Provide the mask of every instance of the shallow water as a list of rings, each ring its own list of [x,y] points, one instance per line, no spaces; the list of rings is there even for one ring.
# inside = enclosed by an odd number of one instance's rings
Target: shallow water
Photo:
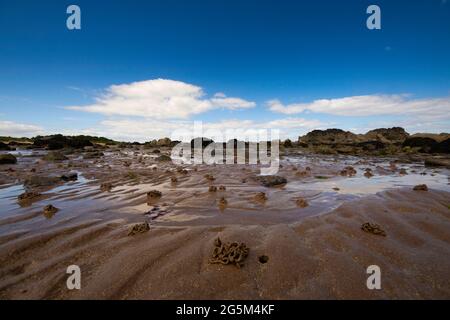
[[[184,175],[177,174],[180,181],[175,185],[170,183],[170,177],[176,175],[176,166],[170,163],[160,164],[153,161],[155,155],[129,151],[124,152],[106,152],[103,160],[82,160],[79,155],[73,155],[70,161],[82,163],[86,168],[78,170],[78,181],[63,184],[42,192],[44,199],[24,208],[18,204],[17,197],[25,191],[23,185],[17,183],[0,187],[0,235],[15,230],[44,229],[61,222],[69,221],[76,222],[91,219],[102,219],[107,220],[123,218],[129,221],[149,220],[153,223],[170,224],[186,223],[193,224],[256,224],[292,222],[305,217],[327,213],[346,202],[390,189],[411,188],[418,184],[427,184],[429,188],[450,192],[449,170],[425,168],[421,163],[396,163],[397,171],[391,171],[390,162],[394,159],[364,159],[356,157],[290,156],[283,159],[279,174],[289,179],[287,184],[280,188],[266,188],[251,180],[246,183],[241,183],[241,178],[257,175],[260,169],[254,166],[237,165],[232,168],[226,165],[210,166],[200,166],[198,172],[194,172],[193,167],[184,166],[188,173]],[[111,192],[102,192],[99,187],[101,182],[94,178],[86,178],[85,173],[104,172],[114,175],[117,170],[117,182]],[[149,174],[144,178],[134,179],[119,179],[126,171],[140,169]],[[163,199],[151,205],[146,200],[146,193],[154,188],[163,193]],[[42,215],[42,208],[49,203],[60,209],[54,217],[47,218]],[[358,171],[354,177],[343,177],[338,174],[342,167],[352,165]],[[19,164],[27,168],[29,159],[37,160],[30,155],[39,155],[39,151],[34,151],[27,156],[19,155]],[[301,170],[308,166],[312,168],[312,176],[296,178],[294,169]],[[226,191],[213,193],[208,192],[209,185],[226,185]],[[145,214],[151,209],[159,210],[159,206],[164,208],[164,213],[155,218]],[[262,203],[254,200],[254,195],[259,192],[265,192],[268,200]],[[307,208],[297,208],[295,201],[300,197],[306,199],[309,205]],[[213,182],[204,182],[203,174],[212,172],[217,179]],[[218,201],[223,196],[229,201],[225,208],[219,208]],[[365,168],[371,168],[374,174],[370,179],[363,175]],[[407,169],[408,175],[402,175],[398,173],[399,168]],[[133,161],[125,170],[122,161]],[[140,157],[144,158],[144,162],[135,160]],[[56,170],[56,167],[50,167],[48,171]]]

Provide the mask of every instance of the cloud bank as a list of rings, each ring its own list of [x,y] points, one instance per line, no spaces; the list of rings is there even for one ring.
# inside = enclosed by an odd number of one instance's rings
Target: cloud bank
[[[98,127],[84,130],[82,134],[101,135],[124,141],[137,141],[142,142],[165,137],[171,137],[173,132],[180,129],[192,132],[194,128],[194,121],[161,120],[145,119],[140,120],[130,119],[120,119],[116,120],[103,120]],[[280,138],[284,139],[290,137],[296,138],[300,134],[304,134],[314,129],[320,128],[324,128],[329,124],[316,120],[309,120],[301,118],[288,118],[284,119],[269,121],[261,121],[232,119],[214,122],[202,122],[204,132],[211,130],[216,130],[224,134],[228,130],[239,130],[243,131],[265,129],[276,129],[280,131]]]
[[[11,121],[0,121],[0,136],[26,137],[31,137],[42,134],[44,133],[44,129],[41,127],[33,125],[13,122]]]
[[[450,98],[411,99],[409,95],[364,95],[360,96],[354,96],[335,99],[321,99],[306,103],[297,103],[285,105],[278,100],[267,101],[267,105],[272,112],[290,115],[302,113],[307,111],[326,114],[342,116],[366,116],[389,115],[413,115],[425,119],[433,119],[441,120],[450,118]]]
[[[148,118],[165,119],[185,119],[195,115],[219,108],[233,110],[253,108],[257,105],[253,102],[234,97],[228,97],[222,93],[218,93],[211,99],[207,99],[201,87],[179,81],[163,79],[154,79],[126,84],[110,86],[103,95],[95,98],[95,103],[90,105],[82,106],[69,106],[65,109],[97,113],[106,115],[135,116]]]

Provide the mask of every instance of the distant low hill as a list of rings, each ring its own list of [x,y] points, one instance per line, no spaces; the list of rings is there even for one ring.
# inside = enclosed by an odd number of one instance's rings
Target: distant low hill
[[[364,134],[357,134],[339,129],[314,130],[298,138],[297,143],[288,139],[281,144],[286,148],[297,147],[306,148],[315,153],[336,154],[358,154],[387,155],[391,154],[416,152],[425,153],[450,153],[450,134],[446,133],[436,134],[424,133],[410,134],[400,127],[384,128],[371,130]],[[103,137],[83,135],[67,136],[57,134],[46,136],[37,136],[33,138],[4,136],[0,137],[0,150],[7,150],[11,147],[23,145],[29,148],[45,148],[51,150],[67,148],[79,149],[101,145],[116,145],[123,148],[138,145],[143,145],[148,148],[172,147],[178,143],[167,138],[149,141],[143,144],[136,142],[131,143],[117,141]],[[196,138],[190,144],[199,139],[204,147],[213,141],[207,138]]]
[[[428,134],[424,133],[409,135],[403,128],[397,127],[391,128],[383,128],[372,130],[364,134],[357,134],[339,129],[315,130],[298,138],[298,145],[318,153],[339,154],[375,154],[382,155],[395,154],[401,152],[441,153],[450,153],[450,136],[448,133],[434,134]]]

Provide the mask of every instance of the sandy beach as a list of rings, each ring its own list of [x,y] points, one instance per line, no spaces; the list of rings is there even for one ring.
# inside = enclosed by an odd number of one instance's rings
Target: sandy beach
[[[450,299],[450,188],[447,168],[426,168],[421,161],[407,161],[391,158],[304,154],[293,149],[283,155],[278,175],[287,179],[286,184],[269,187],[261,185],[258,165],[176,165],[169,161],[160,161],[160,154],[169,154],[169,149],[148,150],[137,147],[126,149],[107,149],[95,157],[88,157],[94,151],[69,153],[63,161],[45,161],[45,150],[25,150],[16,152],[18,162],[15,166],[1,165],[3,184],[0,190],[0,299]],[[250,249],[242,267],[209,263],[217,237],[226,242],[243,243]],[[66,267],[76,264],[82,271],[81,290],[68,290],[66,286]],[[382,290],[368,290],[366,268],[376,264],[382,269]],[[364,232],[361,227],[366,222],[379,225],[387,236]],[[129,236],[132,226],[148,222],[149,230]],[[24,201],[18,201],[19,195],[31,190],[39,194],[35,197]],[[414,191],[413,186],[426,183],[429,191]],[[66,176],[77,174],[71,181],[48,178]],[[44,212],[44,207],[51,204],[58,212]],[[160,196],[148,197],[149,191],[160,191]],[[347,175],[350,166],[356,171]]]

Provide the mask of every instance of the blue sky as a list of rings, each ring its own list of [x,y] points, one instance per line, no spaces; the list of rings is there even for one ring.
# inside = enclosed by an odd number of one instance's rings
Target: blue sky
[[[0,135],[29,135],[54,133],[104,135],[115,139],[143,141],[169,135],[175,128],[191,126],[192,121],[202,120],[206,128],[280,128],[284,137],[295,138],[313,129],[335,127],[361,132],[378,127],[403,126],[410,132],[450,132],[450,3],[444,0],[388,1],[199,0],[123,1],[48,1],[0,1]],[[81,7],[81,30],[67,30],[66,25],[66,9],[71,3]],[[381,9],[381,30],[367,30],[366,25],[366,7],[376,3]]]

